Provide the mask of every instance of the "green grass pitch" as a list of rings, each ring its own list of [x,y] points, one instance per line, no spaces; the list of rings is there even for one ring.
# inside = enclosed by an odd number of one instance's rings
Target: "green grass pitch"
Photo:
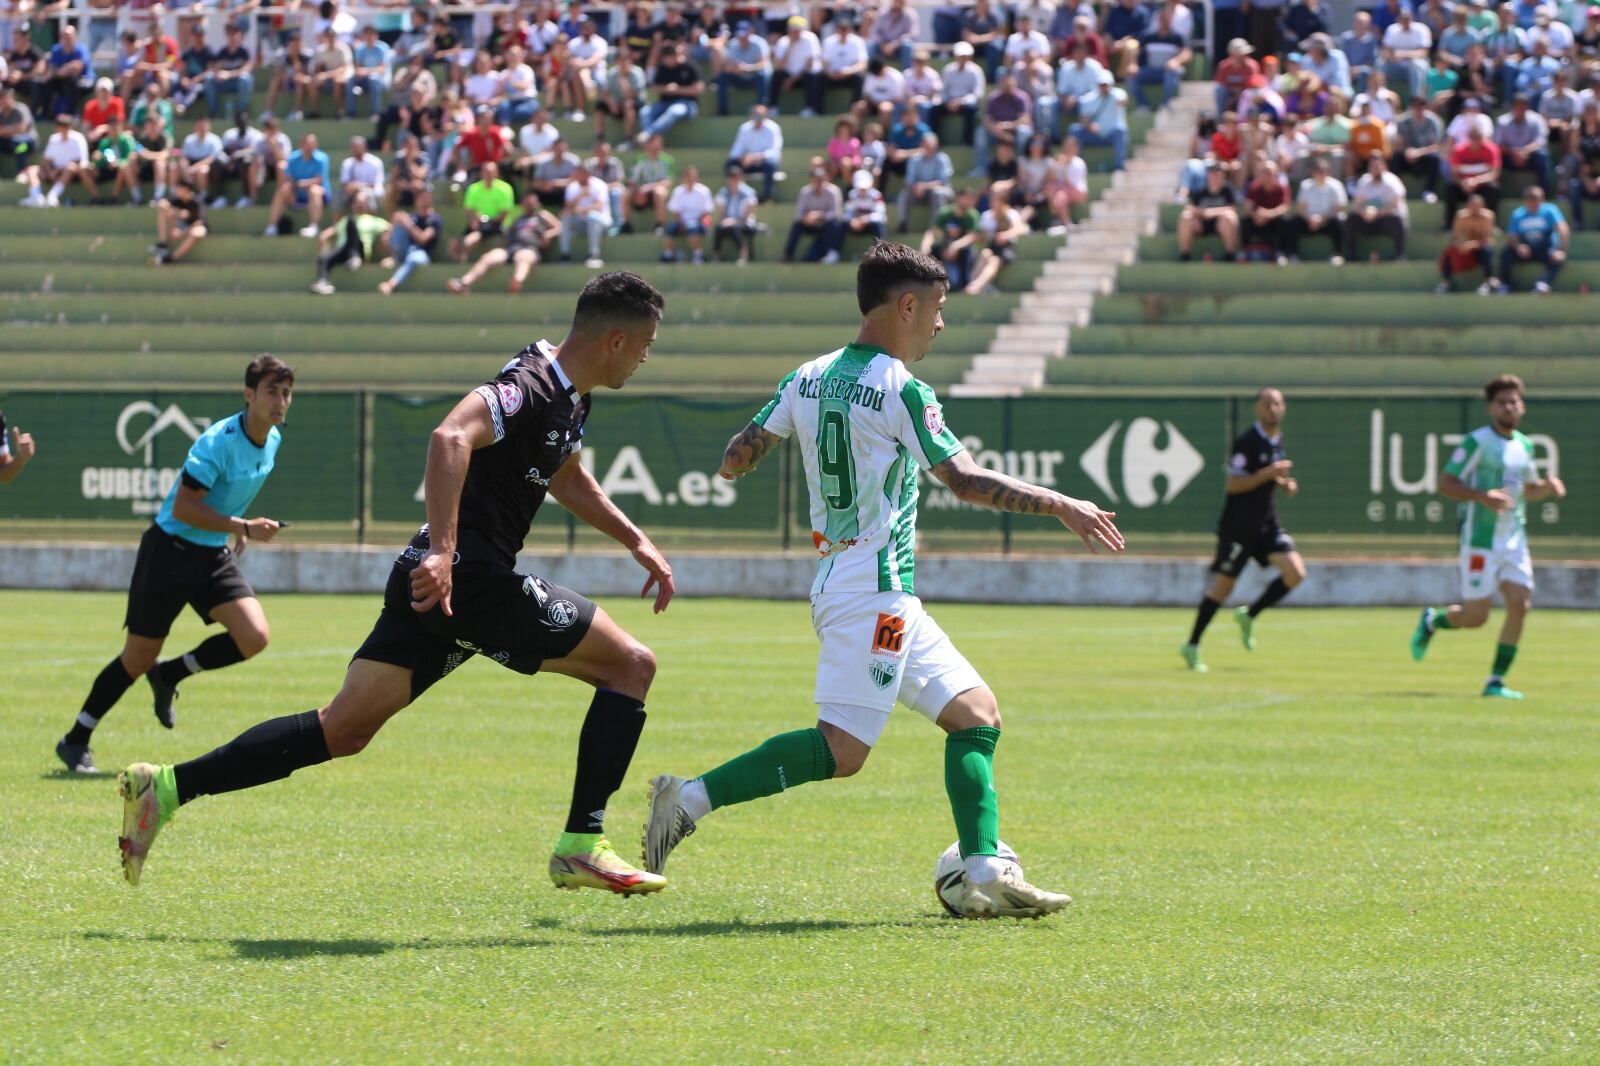
[[[962,923],[940,916],[930,887],[933,862],[954,835],[942,786],[942,744],[934,729],[902,709],[862,775],[714,814],[675,856],[663,895],[635,900],[552,890],[544,866],[564,815],[586,688],[560,677],[527,679],[475,660],[397,718],[362,756],[247,793],[198,800],[165,830],[137,891],[120,880],[112,781],[60,776],[50,749],[119,640],[120,595],[0,593],[5,636],[0,764],[0,1060],[166,1062],[581,1061],[620,1056],[633,1061],[1373,1062],[1592,1061],[1600,1049],[1600,613],[1534,612],[1511,682],[1530,696],[1519,704],[1479,699],[1494,632],[1443,633],[1420,666],[1405,651],[1412,611],[1276,610],[1263,618],[1252,655],[1223,616],[1208,637],[1209,676],[1180,670],[1188,611],[933,606],[937,617],[998,691],[1007,723],[997,759],[1003,833],[1038,882],[1077,897],[1064,914],[1039,922]],[[649,727],[610,818],[615,843],[635,855],[648,775],[698,772],[778,731],[809,724],[814,643],[803,604],[681,600],[659,618],[624,600],[603,604],[659,654]],[[376,613],[377,597],[265,597],[275,640],[262,659],[185,683],[174,734],[157,727],[142,681],[105,720],[94,746],[102,768],[195,756],[265,717],[312,708],[328,697]],[[185,617],[168,648],[185,651],[201,630]]]

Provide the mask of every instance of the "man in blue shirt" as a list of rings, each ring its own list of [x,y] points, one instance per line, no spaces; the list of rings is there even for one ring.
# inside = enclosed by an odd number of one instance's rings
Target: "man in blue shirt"
[[[1498,290],[1503,293],[1511,291],[1511,270],[1517,262],[1539,262],[1546,267],[1532,288],[1535,293],[1548,294],[1566,257],[1564,249],[1571,232],[1560,208],[1546,201],[1544,191],[1540,186],[1532,185],[1524,192],[1523,204],[1514,211],[1507,226],[1507,241],[1500,254]]]
[[[156,717],[169,730],[174,724],[172,705],[178,683],[195,672],[224,668],[258,654],[268,644],[268,624],[258,599],[234,561],[249,541],[271,541],[281,524],[269,518],[243,519],[243,515],[272,471],[294,385],[294,369],[272,355],[263,355],[250,362],[245,375],[245,411],[213,423],[194,443],[155,520],[141,540],[129,592],[124,649],[101,670],[73,725],[54,750],[71,773],[97,773],[88,744],[98,723],[141,674],[150,680]],[[209,638],[182,657],[156,662],[172,625],[187,603],[206,624],[221,623],[227,632]]]
[[[361,37],[352,47],[354,73],[346,85],[346,113],[353,117],[357,114],[358,97],[363,93],[369,97],[371,115],[378,116],[384,110],[384,95],[389,83],[389,74],[393,59],[393,49],[379,38],[377,26],[370,24],[362,28]]]
[[[83,98],[92,86],[94,75],[91,56],[88,49],[78,41],[76,29],[70,22],[63,26],[59,42],[51,48],[47,60],[47,82],[50,92],[52,116],[63,113],[76,113]]]
[[[272,203],[269,222],[263,235],[277,237],[285,213],[291,205],[307,208],[309,224],[300,230],[301,237],[315,237],[319,233],[324,206],[330,199],[330,158],[319,149],[316,135],[307,132],[301,143],[301,147],[290,155],[286,162],[286,180],[278,182]]]

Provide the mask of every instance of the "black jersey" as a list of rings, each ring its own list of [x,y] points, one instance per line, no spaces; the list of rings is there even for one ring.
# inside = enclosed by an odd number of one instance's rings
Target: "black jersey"
[[[554,346],[541,340],[521,351],[494,380],[473,391],[487,403],[494,426],[495,443],[473,452],[459,503],[457,549],[461,559],[513,567],[534,517],[545,498],[550,477],[581,446],[583,425],[590,409],[590,396],[578,394],[554,361]]]
[[[1268,481],[1250,492],[1227,495],[1218,530],[1226,532],[1254,531],[1275,525],[1277,521],[1274,504],[1275,481]],[[1234,441],[1231,449],[1228,469],[1230,476],[1248,476],[1286,457],[1282,435],[1268,437],[1258,424],[1254,424]]]

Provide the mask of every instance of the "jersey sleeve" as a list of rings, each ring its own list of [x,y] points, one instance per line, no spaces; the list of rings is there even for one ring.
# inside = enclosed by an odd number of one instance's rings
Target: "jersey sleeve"
[[[541,401],[533,389],[530,375],[524,372],[520,366],[512,365],[507,367],[496,379],[478,387],[473,392],[482,398],[489,410],[493,426],[495,443],[499,442],[531,418]]]
[[[208,432],[201,435],[190,448],[182,471],[185,476],[208,491],[215,487],[225,474],[226,460],[218,443],[220,435]]]
[[[1236,439],[1231,449],[1228,466],[1228,471],[1231,476],[1246,476],[1259,470],[1251,443],[1252,434],[1247,433]]]
[[[1480,446],[1477,436],[1468,434],[1454,451],[1445,465],[1443,472],[1464,481],[1475,464],[1475,459]]]
[[[770,433],[781,438],[787,438],[793,434],[795,428],[792,406],[792,386],[798,371],[792,371],[779,385],[773,397],[752,419],[753,423]]]
[[[944,423],[942,409],[933,390],[914,376],[902,386],[894,420],[895,436],[923,469],[928,469],[963,451],[964,447]]]

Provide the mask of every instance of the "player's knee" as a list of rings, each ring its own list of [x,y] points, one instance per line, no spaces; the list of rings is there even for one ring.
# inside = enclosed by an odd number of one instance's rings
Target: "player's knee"
[[[641,698],[646,695],[655,675],[657,666],[655,655],[646,645],[630,639],[615,658],[602,680],[603,687]]]
[[[234,639],[241,653],[248,659],[260,654],[267,646],[270,641],[270,630],[268,625],[263,621],[260,625],[247,627],[234,634]]]
[[[1287,588],[1293,589],[1303,582],[1306,576],[1306,572],[1303,563],[1295,562],[1281,576]]]
[[[153,669],[156,664],[158,656],[157,651],[149,651],[142,649],[125,649],[120,658],[124,669],[130,678],[137,679]]]
[[[1485,601],[1476,601],[1463,605],[1462,612],[1459,622],[1454,624],[1461,628],[1476,628],[1481,626],[1487,621],[1489,614],[1489,604]]]
[[[860,772],[871,752],[871,747],[859,739],[828,723],[822,723],[820,727],[834,763],[833,779],[850,777]]]

